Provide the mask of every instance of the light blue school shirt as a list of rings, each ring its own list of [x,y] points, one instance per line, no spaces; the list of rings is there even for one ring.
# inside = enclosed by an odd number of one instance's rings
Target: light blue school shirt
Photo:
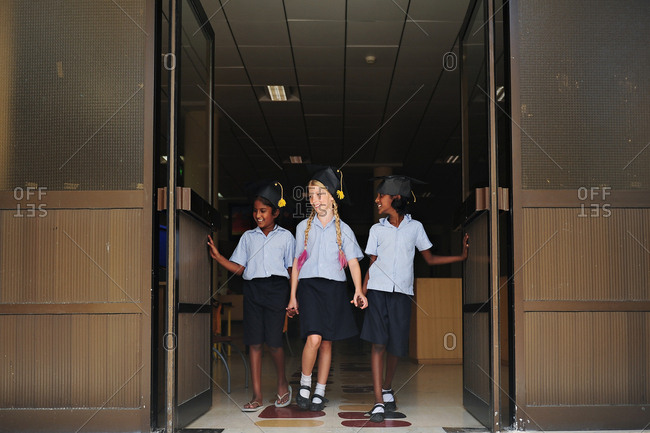
[[[300,270],[298,278],[324,278],[337,281],[346,281],[345,270],[340,267],[335,221],[334,217],[324,227],[316,215],[312,221],[308,238],[307,251],[309,256]],[[342,248],[347,260],[363,258],[363,253],[351,228],[341,220],[340,223]],[[296,231],[295,258],[299,257],[304,249],[305,232],[308,220],[303,220],[298,224]]]
[[[406,214],[398,227],[393,226],[385,217],[371,227],[369,234],[368,242],[365,252],[369,255],[377,256],[376,260],[369,269],[368,289],[389,292],[398,292],[413,296],[414,264],[415,247],[420,251],[431,248],[432,244],[427,236],[423,226],[420,222],[411,218],[410,214]]]
[[[255,278],[265,278],[275,275],[290,278],[286,268],[292,267],[295,244],[295,240],[291,232],[275,224],[274,229],[266,236],[259,227],[245,232],[242,237],[229,260],[245,267],[242,277],[246,280],[251,280]]]

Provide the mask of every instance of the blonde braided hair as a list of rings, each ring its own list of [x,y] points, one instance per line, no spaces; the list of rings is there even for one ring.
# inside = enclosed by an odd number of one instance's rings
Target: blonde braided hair
[[[314,208],[312,208],[311,213],[308,219],[304,237],[304,248],[306,249],[307,247],[308,237],[312,222],[316,214],[316,212]]]
[[[338,206],[335,200],[333,203],[333,211],[335,219],[335,224],[337,236],[337,241],[339,252],[344,255],[342,248],[342,239],[340,225],[340,219],[338,211]]]

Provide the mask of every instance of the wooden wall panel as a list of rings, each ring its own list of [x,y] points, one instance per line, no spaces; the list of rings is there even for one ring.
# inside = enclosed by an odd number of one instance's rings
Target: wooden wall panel
[[[523,210],[523,256],[529,258],[522,270],[524,300],[604,300],[627,301],[650,300],[650,256],[647,252],[647,242],[650,237],[650,209],[609,209],[611,216],[593,218],[579,216],[584,213],[580,208],[566,208],[552,209],[535,208]]]
[[[538,312],[526,313],[525,338],[527,342],[525,355],[526,361],[525,370],[527,385],[528,406],[631,405],[648,404],[650,392],[645,379],[650,363],[648,351],[650,313],[638,312]]]
[[[137,314],[128,315],[112,314],[108,315],[0,315],[0,354],[0,372],[5,380],[0,381],[0,407],[9,408],[137,408],[141,406],[142,393],[149,391],[141,389],[142,360],[141,315]]]
[[[462,363],[462,280],[458,278],[418,278],[415,283],[416,287],[413,301],[411,321],[411,337],[408,355],[419,363]]]
[[[2,239],[2,248],[0,252],[0,303],[42,303],[139,302],[141,289],[148,275],[140,265],[142,261],[142,209],[112,209],[58,210],[52,209],[42,218],[16,218],[11,210],[0,211],[0,232]]]

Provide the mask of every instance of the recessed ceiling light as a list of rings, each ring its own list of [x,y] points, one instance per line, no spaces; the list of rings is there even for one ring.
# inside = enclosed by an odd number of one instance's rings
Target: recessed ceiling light
[[[287,97],[286,93],[285,88],[284,86],[274,85],[268,85],[267,90],[269,94],[270,99],[273,101],[287,101]]]
[[[289,156],[290,162],[293,164],[303,164],[302,157],[298,155],[299,156]]]

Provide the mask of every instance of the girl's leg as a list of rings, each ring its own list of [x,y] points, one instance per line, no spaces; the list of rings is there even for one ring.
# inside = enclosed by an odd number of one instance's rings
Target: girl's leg
[[[251,379],[253,387],[253,397],[251,402],[255,401],[263,405],[263,402],[261,386],[261,375],[262,353],[262,344],[249,345],[249,358],[251,373]]]
[[[332,341],[323,340],[320,345],[318,357],[318,373],[317,382],[309,409],[312,411],[322,411],[327,400],[324,398],[327,381],[331,364]]]
[[[276,370],[278,395],[282,396],[288,393],[288,382],[286,377],[285,368],[285,358],[284,351],[282,347],[269,347],[269,351],[274,363]]]
[[[316,334],[312,334],[307,336],[302,355],[301,374],[301,386],[296,397],[296,402],[301,409],[307,409],[309,406],[309,399],[311,388],[312,378],[311,378],[313,369],[322,339],[320,335]]]
[[[386,373],[385,378],[383,384],[383,388],[389,390],[392,386],[392,381],[394,377],[399,359],[400,358],[390,353],[387,353],[386,360]]]
[[[321,384],[326,384],[329,374],[331,364],[332,350],[332,342],[327,340],[323,340],[320,346],[318,360],[318,373],[317,382]]]
[[[321,345],[322,337],[316,334],[312,334],[307,337],[303,350],[302,357],[302,372],[304,375],[311,376],[313,368]]]
[[[372,344],[371,355],[371,368],[373,380],[373,387],[375,399],[375,403],[383,403],[382,388],[384,368],[384,363],[385,345],[376,344]]]

